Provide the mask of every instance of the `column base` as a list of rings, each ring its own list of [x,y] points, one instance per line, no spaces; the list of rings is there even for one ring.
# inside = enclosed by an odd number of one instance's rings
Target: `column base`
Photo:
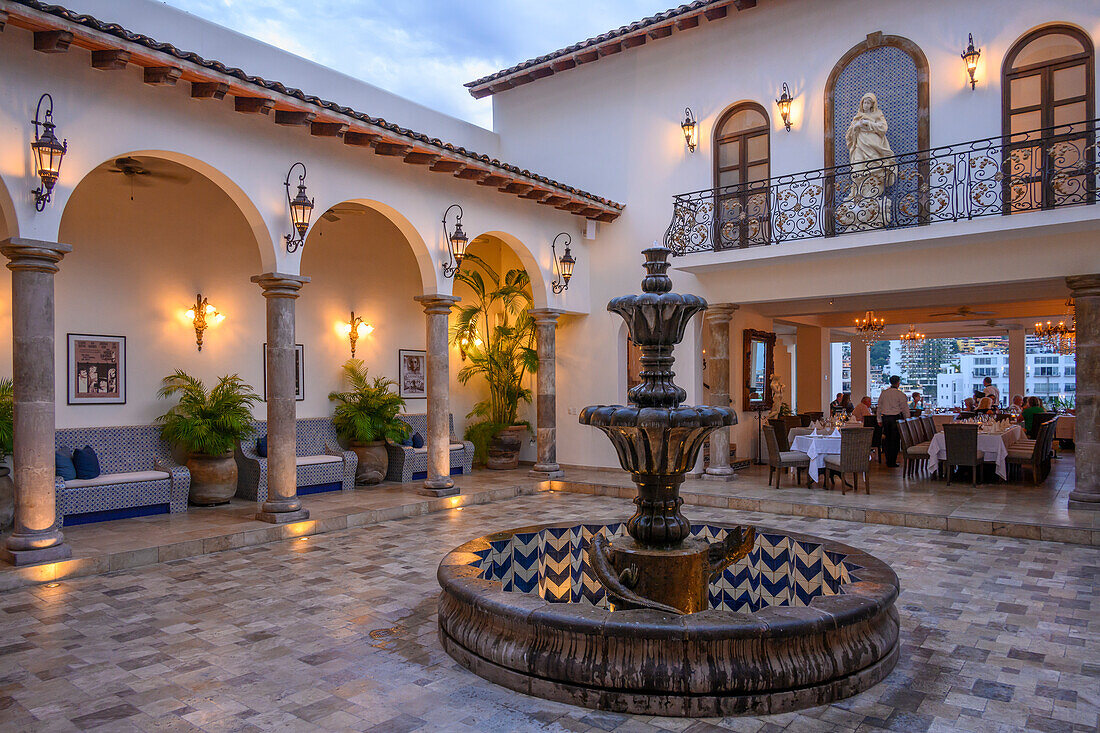
[[[417,489],[417,493],[421,495],[433,497],[445,497],[454,496],[460,494],[460,488],[456,486],[452,480],[446,477],[442,477],[438,479],[429,479],[424,482],[423,486]]]
[[[308,509],[303,508],[296,511],[273,512],[267,511],[260,511],[255,516],[255,520],[276,524],[281,524],[307,520],[311,514]]]
[[[62,543],[50,547],[22,550],[13,550],[6,548],[0,548],[0,559],[16,566],[22,566],[66,560],[72,557],[72,549],[68,544]]]
[[[707,481],[728,482],[736,480],[737,476],[736,472],[728,468],[708,468],[700,478]]]
[[[1100,494],[1074,491],[1071,491],[1067,505],[1068,509],[1075,510],[1100,511]]]
[[[547,479],[554,479],[564,477],[564,472],[557,463],[535,463],[528,475],[529,477]]]

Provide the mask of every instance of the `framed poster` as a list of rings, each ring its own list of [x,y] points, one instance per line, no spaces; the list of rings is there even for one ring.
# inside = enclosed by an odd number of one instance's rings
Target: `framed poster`
[[[300,344],[295,344],[295,400],[300,401],[305,400],[304,386],[305,382],[304,377],[304,345]],[[265,341],[262,348],[263,352],[263,400],[267,402],[267,345]]]
[[[88,404],[126,404],[126,338],[122,336],[75,334],[69,333],[67,337],[68,350],[67,369],[67,401],[69,405]]]
[[[426,384],[426,352],[422,350],[414,350],[400,349],[399,354],[399,392],[401,397],[415,399],[427,397]]]

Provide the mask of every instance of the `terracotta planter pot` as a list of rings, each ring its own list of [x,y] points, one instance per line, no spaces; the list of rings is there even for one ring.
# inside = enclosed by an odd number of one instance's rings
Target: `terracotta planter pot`
[[[14,484],[10,474],[10,469],[6,466],[0,464],[0,530],[6,529],[12,524],[14,515]]]
[[[355,453],[358,459],[355,480],[356,485],[370,485],[377,484],[384,480],[388,470],[389,460],[385,442],[381,441],[366,443],[357,443],[353,442],[349,444],[349,449]]]
[[[212,456],[200,454],[189,454],[186,465],[190,473],[191,478],[189,496],[189,503],[200,506],[210,506],[228,503],[236,493],[238,472],[232,451],[219,456]]]
[[[514,469],[518,467],[519,455],[523,437],[528,428],[522,425],[514,425],[497,433],[490,442],[486,467],[495,470],[503,470]]]

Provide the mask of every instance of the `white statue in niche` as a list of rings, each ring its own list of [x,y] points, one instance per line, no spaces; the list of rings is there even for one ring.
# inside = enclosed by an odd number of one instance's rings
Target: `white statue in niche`
[[[886,196],[887,189],[895,183],[897,178],[897,163],[886,134],[888,125],[885,115],[880,108],[876,96],[871,92],[862,97],[859,107],[850,124],[845,136],[851,166],[850,187],[844,202],[837,210],[838,223],[849,231],[881,228],[890,225],[891,200]]]
[[[772,407],[766,416],[769,419],[778,418],[784,403],[784,399],[785,387],[781,379],[778,375],[773,373],[770,379],[770,383],[772,400]]]

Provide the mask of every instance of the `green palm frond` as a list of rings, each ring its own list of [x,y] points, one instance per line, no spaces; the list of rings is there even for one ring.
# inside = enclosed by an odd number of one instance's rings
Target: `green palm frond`
[[[408,437],[409,425],[396,418],[406,403],[393,389],[396,385],[396,381],[383,377],[369,378],[367,369],[360,359],[350,359],[342,367],[343,374],[350,387],[350,391],[329,393],[329,399],[337,404],[334,410],[333,423],[338,435],[345,440],[357,443],[367,443],[383,440],[399,443]]]
[[[156,421],[161,425],[162,437],[171,444],[181,446],[189,452],[207,455],[221,455],[232,450],[236,442],[252,433],[252,407],[261,398],[236,374],[222,376],[209,392],[202,381],[180,370],[163,379],[158,395],[163,399],[178,398],[178,402]]]
[[[13,448],[14,426],[14,397],[13,380],[4,377],[0,382],[0,460],[10,454]]]

